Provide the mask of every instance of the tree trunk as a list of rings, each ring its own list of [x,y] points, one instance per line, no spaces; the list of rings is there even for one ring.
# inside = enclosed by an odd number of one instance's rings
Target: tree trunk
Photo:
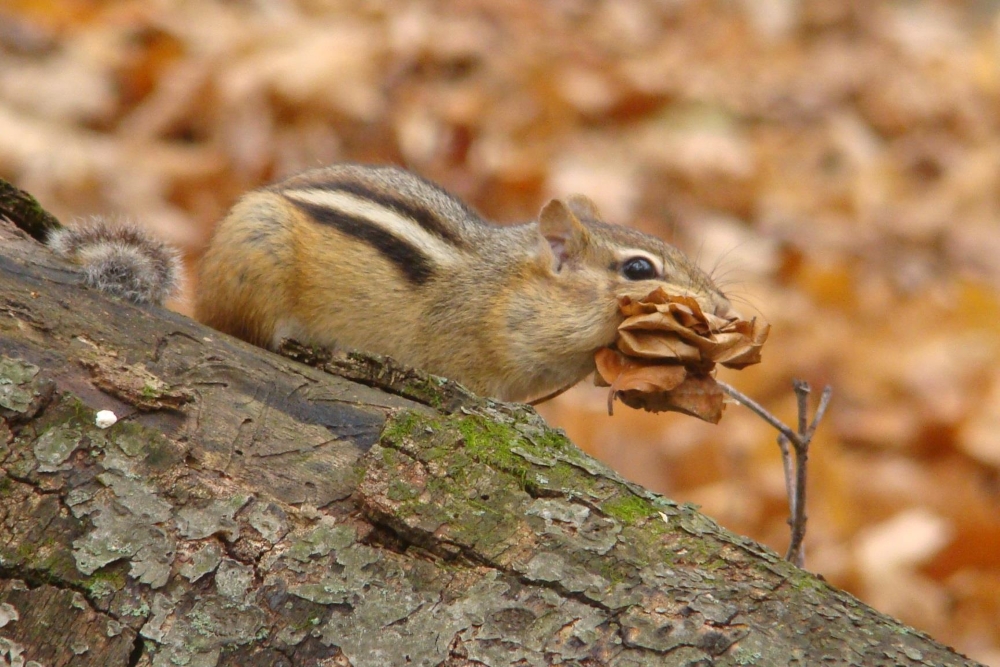
[[[694,511],[626,482],[547,426],[529,407],[478,399],[453,384],[366,355],[321,354],[288,346],[306,364],[244,344],[163,309],[122,303],[81,286],[77,273],[13,226],[0,220],[0,655],[8,664],[77,665],[338,665],[371,666],[420,665],[971,665],[975,664]],[[97,410],[112,410],[119,421],[103,431],[94,424]]]

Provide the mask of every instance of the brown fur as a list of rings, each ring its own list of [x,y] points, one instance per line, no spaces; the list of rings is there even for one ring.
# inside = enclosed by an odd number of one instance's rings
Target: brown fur
[[[539,222],[507,228],[486,223],[459,201],[425,180],[396,168],[341,165],[310,171],[244,197],[220,224],[202,261],[195,313],[206,324],[259,345],[275,346],[281,337],[293,337],[307,343],[354,348],[389,355],[397,360],[459,381],[479,393],[507,400],[525,400],[577,382],[594,369],[593,352],[613,342],[621,318],[616,303],[620,296],[642,297],[659,285],[696,297],[706,310],[723,314],[731,309],[726,297],[680,251],[647,234],[601,222],[591,201],[579,195],[548,203]],[[402,258],[375,243],[343,231],[336,221],[322,225],[306,213],[296,197],[320,197],[337,188],[366,196],[384,209],[409,210],[415,241],[406,246],[430,259],[429,278],[408,280]],[[628,247],[660,259],[666,271],[664,280],[628,281],[614,268]]]

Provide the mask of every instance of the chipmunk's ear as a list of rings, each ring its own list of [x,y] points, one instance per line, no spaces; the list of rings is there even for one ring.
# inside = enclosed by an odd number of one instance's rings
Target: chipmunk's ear
[[[589,198],[581,194],[575,194],[570,196],[565,200],[568,207],[578,219],[599,221],[602,220],[601,216],[595,203]]]
[[[581,196],[573,196],[566,202],[559,199],[550,200],[541,210],[538,223],[543,251],[547,249],[551,256],[553,269],[558,273],[566,262],[581,255],[588,244],[589,234],[575,212],[575,205],[578,199],[586,200],[593,209],[593,204]]]

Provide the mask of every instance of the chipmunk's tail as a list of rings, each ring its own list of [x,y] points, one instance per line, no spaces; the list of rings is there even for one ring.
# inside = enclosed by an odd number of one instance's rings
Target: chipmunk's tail
[[[83,267],[86,284],[107,293],[124,298],[135,303],[150,303],[161,304],[179,289],[182,273],[179,251],[155,238],[135,223],[95,217],[78,223],[74,227],[55,230],[48,237],[47,244],[57,254]]]

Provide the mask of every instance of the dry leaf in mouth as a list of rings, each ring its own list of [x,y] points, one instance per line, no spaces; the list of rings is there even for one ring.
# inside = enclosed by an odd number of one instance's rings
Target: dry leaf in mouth
[[[620,300],[619,308],[626,318],[619,327],[620,338],[618,348],[630,355],[654,359],[668,359],[687,364],[696,361],[715,363],[734,368],[742,368],[760,361],[760,350],[767,338],[770,325],[756,318],[750,320],[728,319],[704,312],[692,297],[669,295],[661,286],[640,301],[625,297]],[[621,346],[622,339],[627,341],[628,349]],[[668,348],[677,347],[677,355]],[[637,339],[645,343],[636,346]],[[680,347],[674,340],[684,344]]]
[[[760,352],[769,332],[769,325],[755,318],[751,320],[728,319],[704,312],[693,297],[669,295],[662,287],[638,301],[625,296],[618,305],[626,318],[619,327],[619,336],[614,349],[604,348],[594,355],[598,370],[594,383],[609,387],[609,415],[616,397],[629,406],[656,412],[668,410],[682,412],[717,424],[724,408],[722,391],[711,375],[716,363],[738,369],[760,362]]]
[[[630,357],[610,348],[603,348],[595,354],[598,371],[594,381],[601,386],[609,385],[607,378],[611,378],[608,399],[608,412],[612,415],[614,399],[619,399],[628,406],[653,412],[678,411],[716,424],[721,418],[723,407],[723,393],[714,379],[707,375],[696,374],[683,365],[676,364],[650,363]]]

